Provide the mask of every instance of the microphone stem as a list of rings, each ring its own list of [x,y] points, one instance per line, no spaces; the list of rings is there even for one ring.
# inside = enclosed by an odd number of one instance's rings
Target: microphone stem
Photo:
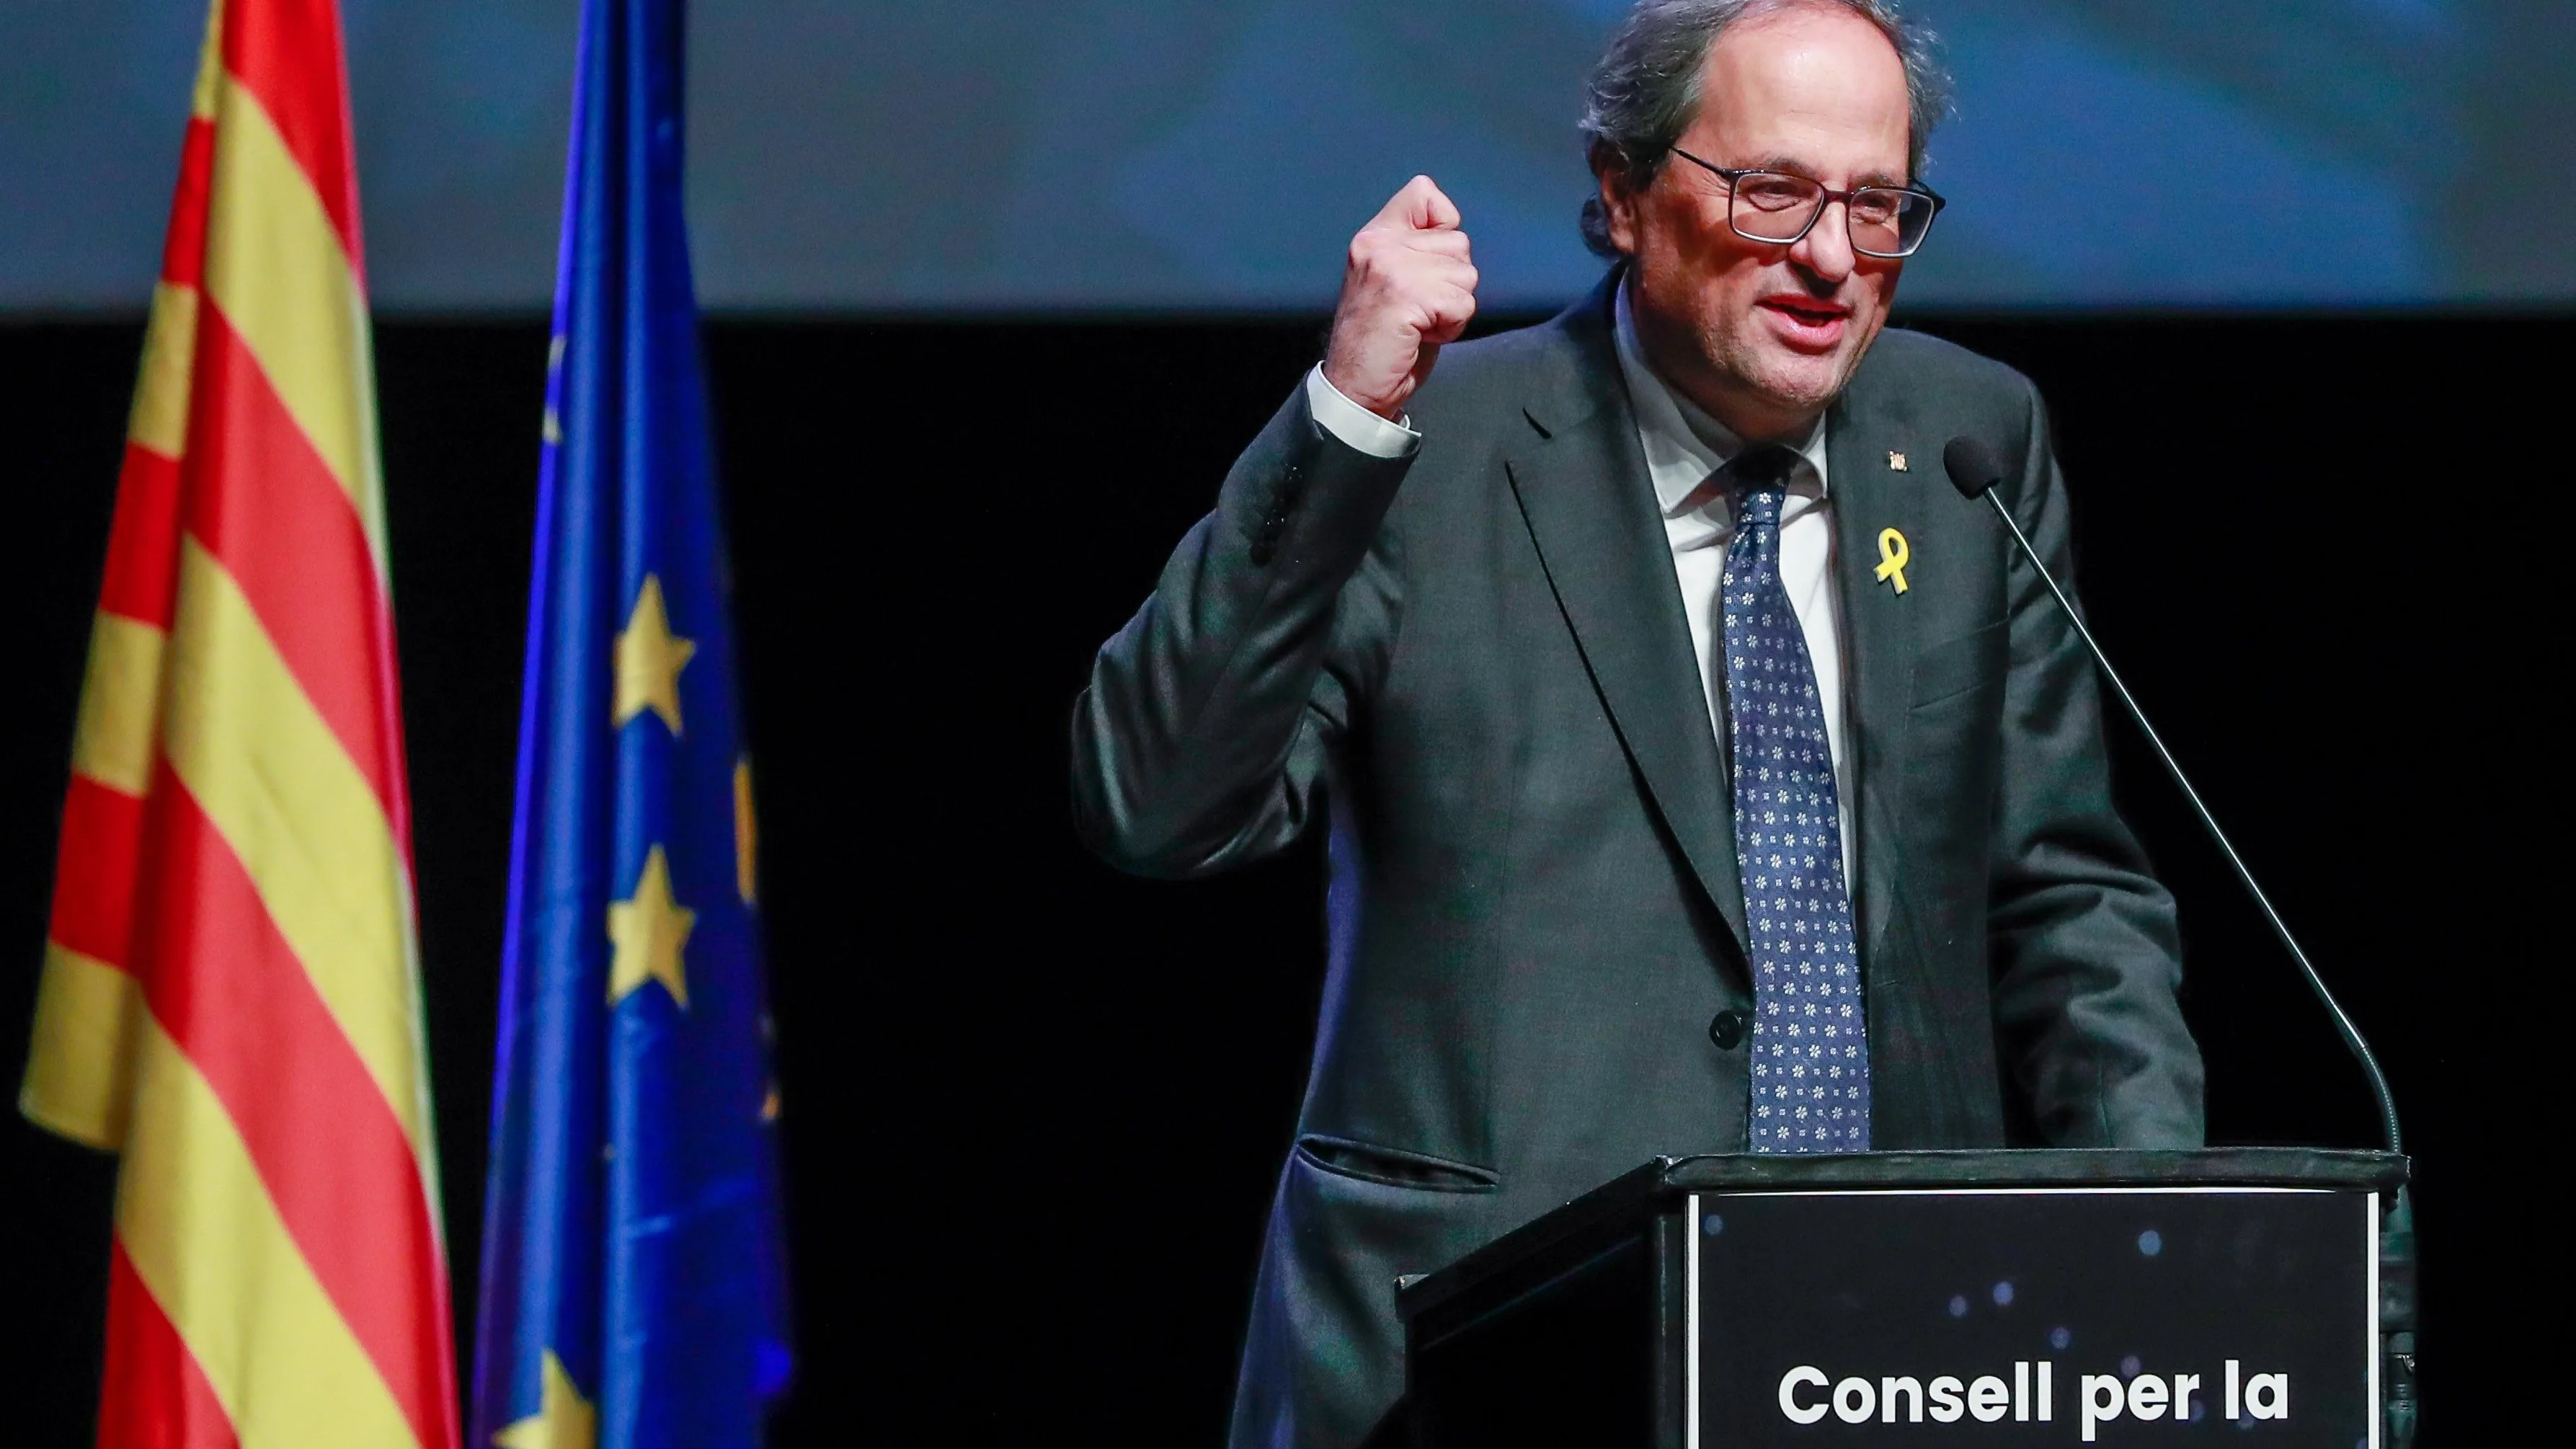
[[[2378,1061],[2235,849],[2089,631],[2073,603],[2041,560],[1996,491],[1990,487],[1983,494],[2055,597],[2096,664],[2247,891],[2333,1021],[2346,1046],[2367,1074],[2381,1120],[2381,1128],[2388,1151],[2402,1152],[2398,1118],[2392,1094]]]

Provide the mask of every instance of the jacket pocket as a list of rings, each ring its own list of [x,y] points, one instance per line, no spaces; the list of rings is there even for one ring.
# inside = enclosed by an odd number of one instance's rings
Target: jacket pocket
[[[1305,1134],[1296,1139],[1294,1152],[1317,1170],[1330,1175],[1390,1187],[1450,1193],[1490,1193],[1500,1188],[1499,1175],[1491,1170],[1424,1154],[1318,1134]]]
[[[1947,700],[2001,678],[2007,643],[2005,621],[1999,620],[1932,646],[1917,656],[1914,673],[1913,708],[1920,708]]]
[[[1348,1446],[1364,1442],[1404,1389],[1404,1329],[1397,1315],[1396,1286],[1403,1278],[1438,1271],[1493,1236],[1499,1199],[1472,1191],[1432,1190],[1378,1181],[1379,1173],[1447,1169],[1459,1181],[1491,1181],[1493,1173],[1416,1154],[1310,1135],[1299,1138],[1282,1173],[1272,1210],[1243,1353],[1231,1441],[1236,1446]],[[1346,1165],[1329,1165],[1319,1153],[1331,1153]]]

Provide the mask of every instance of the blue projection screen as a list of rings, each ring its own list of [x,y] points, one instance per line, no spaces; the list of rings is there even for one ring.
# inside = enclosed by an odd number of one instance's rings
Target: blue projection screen
[[[1462,204],[1492,307],[1546,307],[1579,292],[1598,273],[1574,229],[1588,181],[1575,131],[1582,79],[1624,0],[1054,0],[829,3],[825,0],[698,0],[692,11],[691,207],[701,292],[718,308],[935,312],[1327,307],[1348,235],[1408,175],[1428,171]],[[1935,137],[1927,179],[1954,202],[1904,282],[1907,303],[1942,306],[2540,305],[2576,303],[2576,3],[2507,0],[1914,0],[1959,84],[1956,117]],[[570,0],[344,0],[374,298],[393,310],[533,309],[549,300],[576,11]],[[153,278],[204,8],[197,0],[14,1],[0,11],[0,309],[138,310]]]

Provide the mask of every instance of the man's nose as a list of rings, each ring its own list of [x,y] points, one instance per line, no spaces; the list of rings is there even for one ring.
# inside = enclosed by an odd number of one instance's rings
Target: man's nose
[[[1811,227],[1791,248],[1791,260],[1823,281],[1837,284],[1850,274],[1855,264],[1855,255],[1850,245],[1847,203],[1839,199],[1828,199]]]

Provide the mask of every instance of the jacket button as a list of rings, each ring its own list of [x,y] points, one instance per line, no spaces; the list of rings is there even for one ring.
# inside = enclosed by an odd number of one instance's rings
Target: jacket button
[[[1708,1035],[1713,1044],[1722,1049],[1732,1050],[1742,1043],[1750,1023],[1750,1013],[1740,1009],[1731,1008],[1717,1012],[1711,1019],[1708,1028]]]

